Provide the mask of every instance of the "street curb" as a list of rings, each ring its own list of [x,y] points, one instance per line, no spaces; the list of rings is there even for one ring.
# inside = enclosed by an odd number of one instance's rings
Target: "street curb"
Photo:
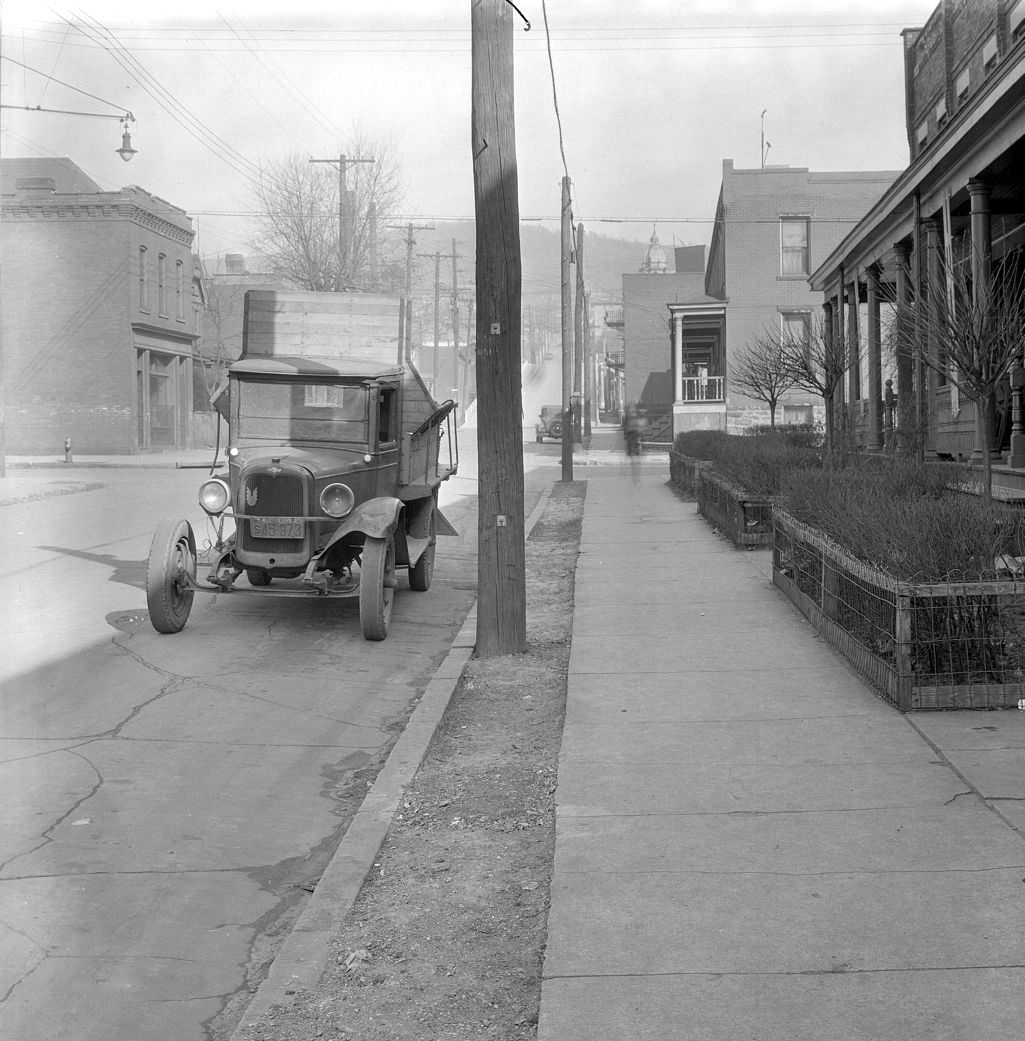
[[[243,1041],[251,1029],[265,1024],[261,1019],[271,1007],[291,1004],[297,994],[316,985],[326,966],[330,944],[356,900],[380,850],[405,791],[412,782],[475,646],[477,604],[475,600],[447,655],[432,678],[340,842],[308,902],[272,962],[266,978],[259,985],[229,1041]],[[525,526],[525,541],[548,503],[553,488],[550,484],[542,493]]]

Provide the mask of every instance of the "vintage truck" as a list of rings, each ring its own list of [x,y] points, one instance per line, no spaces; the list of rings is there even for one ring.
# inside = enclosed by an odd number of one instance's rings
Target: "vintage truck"
[[[189,521],[172,517],[153,536],[147,570],[147,603],[152,626],[160,633],[176,633],[186,625],[196,591],[358,598],[362,636],[371,641],[387,637],[399,569],[407,569],[409,588],[425,592],[432,582],[436,536],[456,533],[438,508],[439,485],[458,470],[458,450],[452,400],[437,403],[402,346],[402,301],[395,297],[356,293],[249,291],[245,298],[242,355],[228,370],[227,383],[213,403],[228,421],[227,479],[212,474],[200,487],[198,499],[211,529],[202,552]]]

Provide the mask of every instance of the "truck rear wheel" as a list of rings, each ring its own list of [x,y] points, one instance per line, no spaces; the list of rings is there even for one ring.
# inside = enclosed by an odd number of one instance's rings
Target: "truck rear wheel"
[[[437,507],[436,498],[432,509],[429,530],[429,543],[415,565],[409,568],[408,578],[410,589],[422,592],[429,590],[432,581],[434,569],[436,544],[436,524],[435,511]]]
[[[188,520],[165,520],[157,529],[152,540],[148,561],[146,581],[147,603],[151,623],[157,632],[167,634],[180,632],[188,621],[195,593],[192,586],[196,573],[196,548],[193,530]]]
[[[361,561],[359,598],[361,627],[365,639],[375,641],[383,640],[387,637],[396,584],[394,537],[389,535],[383,538],[365,537]]]

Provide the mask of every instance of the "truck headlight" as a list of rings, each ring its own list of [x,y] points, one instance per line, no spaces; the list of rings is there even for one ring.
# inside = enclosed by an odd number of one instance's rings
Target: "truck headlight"
[[[230,491],[226,483],[219,479],[212,479],[205,482],[200,488],[198,498],[199,504],[209,515],[214,516],[218,515],[226,509],[230,501]]]
[[[320,496],[320,505],[324,512],[334,518],[340,518],[345,516],[353,509],[355,498],[351,488],[344,484],[335,483],[325,487]]]

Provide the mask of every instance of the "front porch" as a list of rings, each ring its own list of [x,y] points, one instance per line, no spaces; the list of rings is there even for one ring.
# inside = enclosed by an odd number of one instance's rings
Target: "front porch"
[[[672,410],[672,435],[694,430],[726,430],[725,367],[725,304],[707,299],[689,304],[669,304],[672,332],[671,344]]]

